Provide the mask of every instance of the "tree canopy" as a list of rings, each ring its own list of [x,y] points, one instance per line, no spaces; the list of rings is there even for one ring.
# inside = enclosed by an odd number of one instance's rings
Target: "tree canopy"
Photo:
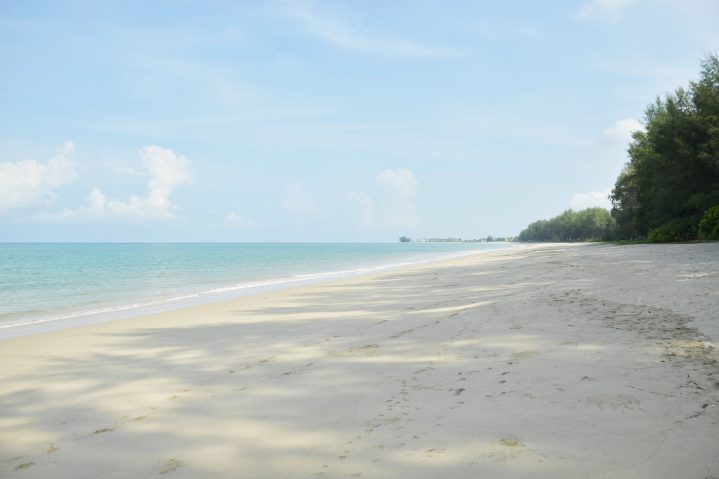
[[[613,205],[612,212],[623,236],[629,238],[646,238],[667,241],[693,239],[697,237],[697,227],[705,211],[719,204],[719,57],[711,54],[703,61],[699,81],[690,82],[688,89],[680,88],[649,105],[645,112],[644,131],[635,132],[628,150],[630,160],[618,178],[610,197]]]
[[[523,241],[538,241],[543,242],[548,241],[561,242],[610,240],[616,237],[616,226],[615,222],[606,209],[597,207],[576,211],[570,209],[555,217],[548,220],[540,220],[533,223],[520,233],[518,240]]]
[[[635,132],[628,148],[629,160],[618,177],[610,196],[612,204],[611,216],[602,208],[592,208],[576,212],[569,210],[554,218],[533,223],[518,236],[521,241],[573,241],[597,239],[645,239],[656,242],[719,238],[719,56],[710,54],[701,64],[699,80],[657,99],[645,109],[644,130]]]

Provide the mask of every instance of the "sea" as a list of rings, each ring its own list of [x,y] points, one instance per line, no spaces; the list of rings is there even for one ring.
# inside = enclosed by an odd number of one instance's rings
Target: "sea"
[[[128,317],[228,299],[304,284],[392,269],[397,267],[511,247],[511,243],[414,242],[410,243],[295,243],[0,243],[0,339],[78,325]]]

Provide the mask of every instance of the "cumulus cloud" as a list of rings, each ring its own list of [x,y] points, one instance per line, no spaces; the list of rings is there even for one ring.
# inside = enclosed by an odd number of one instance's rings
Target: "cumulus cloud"
[[[0,162],[0,213],[25,206],[52,202],[56,197],[56,190],[70,183],[78,176],[71,158],[75,150],[75,145],[71,140],[56,149],[56,154],[46,163],[39,163],[34,160],[27,160],[16,162]]]
[[[578,193],[572,196],[570,200],[570,206],[572,209],[579,210],[592,207],[600,207],[610,209],[611,207],[611,203],[608,197],[610,193],[606,192],[590,192],[588,193]]]
[[[597,16],[606,18],[613,22],[620,21],[625,11],[638,2],[638,0],[592,0],[584,3],[580,8],[580,17],[588,17]]]
[[[183,155],[178,156],[172,150],[153,145],[142,147],[139,152],[145,172],[150,178],[144,196],[138,195],[131,195],[127,201],[108,198],[99,187],[93,188],[86,198],[88,204],[76,209],[64,209],[51,218],[57,220],[69,220],[87,218],[99,218],[111,216],[125,217],[139,219],[161,219],[174,217],[177,207],[172,203],[170,198],[173,191],[179,186],[193,181],[190,171],[191,162]]]
[[[615,122],[611,127],[605,129],[603,132],[605,138],[613,142],[617,142],[625,144],[629,143],[632,140],[632,132],[644,130],[644,126],[638,120],[627,118]]]

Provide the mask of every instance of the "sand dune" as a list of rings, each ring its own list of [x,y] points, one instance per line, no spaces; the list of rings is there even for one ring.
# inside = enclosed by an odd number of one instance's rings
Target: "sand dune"
[[[136,477],[207,478],[476,478],[719,478],[719,316],[719,243],[657,246],[539,245],[494,252],[160,314],[0,341],[0,477],[118,478]]]

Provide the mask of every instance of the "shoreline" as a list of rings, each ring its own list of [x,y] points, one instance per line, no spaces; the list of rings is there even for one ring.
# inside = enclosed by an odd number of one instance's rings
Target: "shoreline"
[[[719,360],[715,312],[719,307],[719,243],[691,245],[530,245],[294,288],[173,311],[4,340],[1,344],[0,397],[0,474],[4,477],[222,477],[277,478],[390,477],[599,478],[620,477],[701,478],[719,475],[716,445],[719,441]]]
[[[155,299],[147,298],[138,303],[121,305],[104,306],[94,310],[83,310],[51,317],[28,319],[20,323],[0,324],[0,341],[13,338],[93,324],[133,318],[188,308],[298,287],[329,282],[355,277],[375,274],[413,266],[448,260],[468,255],[481,254],[492,251],[521,247],[521,245],[508,244],[495,249],[479,250],[468,250],[438,253],[434,256],[420,259],[407,257],[405,261],[385,264],[359,265],[352,269],[289,275],[241,282],[192,292],[178,293],[182,295]]]

